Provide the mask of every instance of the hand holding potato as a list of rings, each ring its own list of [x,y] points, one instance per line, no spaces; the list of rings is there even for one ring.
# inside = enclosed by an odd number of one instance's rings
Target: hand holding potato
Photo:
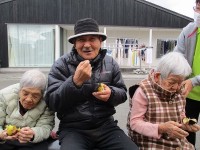
[[[8,136],[11,136],[16,134],[20,129],[21,128],[18,128],[14,125],[6,125],[5,131],[6,130]]]
[[[100,87],[97,89],[100,89],[96,92],[91,93],[94,95],[92,96],[94,96],[98,99],[106,102],[110,97],[111,93],[111,90],[106,84],[100,83]]]
[[[9,140],[17,140],[17,134],[12,135],[8,135],[6,130],[3,130],[0,134],[0,139],[4,141]]]
[[[176,122],[172,121],[170,121],[163,123],[159,124],[158,129],[159,134],[167,134],[169,138],[174,138],[172,139],[176,138],[181,139],[189,135],[189,133],[187,132],[182,129],[181,130],[182,125]]]
[[[200,130],[200,126],[197,124],[197,120],[195,119],[193,119],[185,117],[184,119],[183,117],[183,123],[182,127],[183,129],[188,131],[191,132],[196,132]]]

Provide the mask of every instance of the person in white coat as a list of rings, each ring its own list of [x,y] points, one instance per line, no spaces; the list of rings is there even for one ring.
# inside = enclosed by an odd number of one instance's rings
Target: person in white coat
[[[23,75],[21,79],[19,84],[11,85],[1,90],[0,91],[0,149],[5,150],[48,150],[48,145],[47,141],[54,126],[54,112],[50,111],[46,105],[45,101],[43,100],[43,96],[46,86],[46,78],[44,74],[40,71],[36,69],[31,69],[33,70],[26,71]],[[9,131],[14,128],[11,126],[14,126],[18,129],[12,133],[13,132]],[[9,126],[10,129],[5,128]]]

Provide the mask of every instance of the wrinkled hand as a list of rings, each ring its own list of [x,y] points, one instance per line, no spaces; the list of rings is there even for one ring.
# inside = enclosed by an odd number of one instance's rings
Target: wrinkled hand
[[[0,139],[3,140],[16,140],[17,138],[17,134],[10,136],[8,136],[6,130],[3,130],[0,134]]]
[[[181,85],[183,86],[182,93],[185,98],[186,98],[189,93],[192,89],[193,87],[192,82],[189,78],[188,80],[183,81]]]
[[[92,93],[93,95],[94,96],[98,99],[106,102],[110,97],[111,93],[111,90],[107,85],[103,84],[104,88],[104,90],[99,92],[94,92]]]
[[[19,132],[17,133],[19,142],[22,143],[26,143],[30,141],[34,136],[34,131],[29,127],[23,127],[25,128],[21,128]]]
[[[190,132],[196,132],[200,130],[200,125],[196,124],[191,125],[187,124],[183,124],[182,127],[182,129],[186,130]]]
[[[176,122],[172,121],[169,121],[161,124],[159,124],[158,129],[159,134],[167,133],[169,137],[174,139],[175,138],[181,139],[189,135],[188,132],[187,132],[182,129],[181,130],[182,124],[180,124]]]
[[[85,61],[80,62],[76,69],[73,79],[74,83],[78,86],[80,86],[86,81],[90,79],[92,74],[92,68],[90,63],[89,60],[85,60]]]

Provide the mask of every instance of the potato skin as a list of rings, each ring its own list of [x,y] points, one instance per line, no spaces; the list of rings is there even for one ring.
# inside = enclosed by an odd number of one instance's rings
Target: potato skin
[[[18,128],[14,125],[7,125],[5,129],[7,133],[8,136],[11,136],[17,133],[20,129],[21,128]]]
[[[183,124],[187,124],[192,125],[198,122],[197,121],[196,119],[191,119],[186,117],[184,118],[183,119]]]
[[[103,83],[99,83],[97,90],[98,92],[102,92],[104,89]]]

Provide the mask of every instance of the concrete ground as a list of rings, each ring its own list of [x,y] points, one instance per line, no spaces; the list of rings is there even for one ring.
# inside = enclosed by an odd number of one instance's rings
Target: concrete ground
[[[1,89],[7,86],[18,82],[19,81],[22,74],[26,69],[25,70],[17,69],[6,69],[0,68],[0,89]],[[126,132],[127,132],[126,125],[127,120],[127,116],[129,109],[129,101],[127,100],[126,102],[120,105],[116,108],[117,112],[114,116],[118,121],[119,126]],[[127,87],[128,88],[132,85],[139,82],[142,79],[146,77],[146,75],[136,75],[132,73],[122,73],[124,80]],[[200,130],[197,134],[196,149],[196,150],[200,150]],[[47,74],[49,70],[48,68],[45,68],[41,70]],[[56,125],[54,130],[56,130],[58,126],[59,121],[57,119],[56,121]],[[198,123],[200,124],[200,117]]]

